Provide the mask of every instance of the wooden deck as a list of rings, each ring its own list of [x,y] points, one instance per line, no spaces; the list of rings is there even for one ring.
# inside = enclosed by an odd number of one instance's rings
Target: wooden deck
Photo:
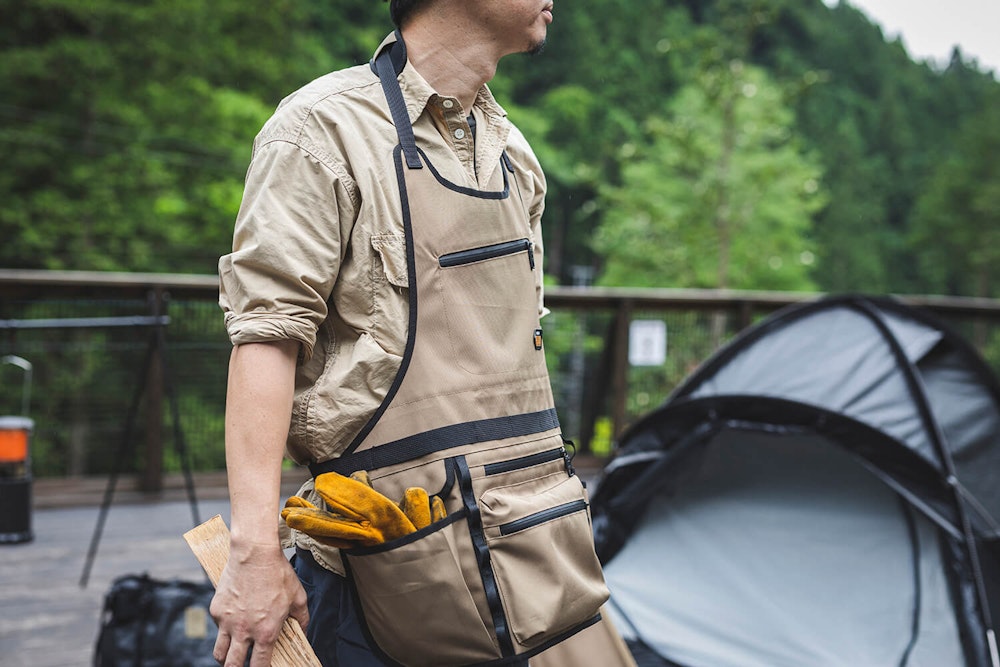
[[[121,479],[109,512],[87,588],[78,586],[108,480],[102,478],[37,480],[33,485],[34,508],[31,518],[34,540],[24,544],[0,544],[0,664],[4,667],[84,667],[91,666],[104,595],[114,579],[122,575],[147,573],[157,579],[179,578],[194,581],[204,581],[203,572],[181,536],[192,527],[193,521],[182,478],[178,475],[165,478],[163,492],[152,496],[136,491],[134,479]],[[219,513],[230,521],[225,472],[196,474],[195,487],[201,521]],[[286,496],[295,492],[304,474],[297,470],[286,474],[282,489]]]
[[[167,475],[162,493],[151,496],[137,491],[134,479],[123,478],[118,485],[87,587],[81,589],[79,582],[107,483],[105,478],[35,480],[33,487],[32,526],[35,540],[22,544],[0,544],[0,664],[4,667],[86,667],[92,664],[104,594],[117,576],[146,573],[160,579],[178,578],[195,581],[204,580],[203,572],[181,536],[194,524],[181,475]],[[194,477],[201,521],[219,513],[229,523],[229,508],[225,473],[198,473]],[[293,495],[307,473],[301,470],[286,471],[281,489],[284,496]],[[592,480],[599,469],[599,462],[580,456],[575,464],[582,477]]]
[[[95,506],[68,508],[39,509],[31,515],[35,537],[30,543],[0,545],[0,662],[6,667],[85,667],[92,664],[94,643],[98,629],[103,596],[114,579],[122,575],[147,573],[157,578],[203,579],[200,568],[181,536],[193,524],[187,502],[157,502],[140,504],[115,504],[110,511],[88,586],[81,590],[79,582],[99,508]],[[203,518],[221,513],[228,522],[228,501],[206,500],[199,503]]]

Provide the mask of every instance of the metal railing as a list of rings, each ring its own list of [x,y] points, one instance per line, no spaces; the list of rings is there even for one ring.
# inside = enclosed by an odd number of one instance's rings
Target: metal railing
[[[195,470],[221,470],[224,466],[223,428],[226,376],[230,347],[217,303],[218,279],[213,276],[0,270],[0,355],[16,354],[34,364],[35,395],[31,407],[36,425],[32,446],[35,473],[44,476],[77,476],[107,473],[123,451],[127,453],[126,469],[139,473],[143,489],[158,490],[164,473],[181,467],[175,444],[178,420]],[[544,321],[546,350],[557,406],[566,436],[574,438],[582,450],[604,458],[612,453],[615,438],[630,421],[658,406],[693,369],[745,327],[783,307],[822,296],[817,294],[711,290],[575,288],[551,287],[545,299],[552,312]],[[929,310],[968,338],[993,365],[1000,371],[1000,301],[964,298],[904,296],[901,301]],[[641,367],[629,363],[629,327],[634,320],[658,321],[668,340],[664,363]],[[18,412],[21,385],[17,378],[0,376],[0,415]],[[126,435],[129,410],[136,412],[132,435]],[[156,330],[166,332],[166,346],[156,346]],[[165,387],[174,387],[175,409]]]

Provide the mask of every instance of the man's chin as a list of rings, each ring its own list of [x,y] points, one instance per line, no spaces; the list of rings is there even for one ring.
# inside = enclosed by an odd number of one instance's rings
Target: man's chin
[[[546,44],[546,39],[542,37],[542,39],[530,45],[528,49],[526,49],[525,53],[530,56],[535,56],[540,54],[544,51]]]

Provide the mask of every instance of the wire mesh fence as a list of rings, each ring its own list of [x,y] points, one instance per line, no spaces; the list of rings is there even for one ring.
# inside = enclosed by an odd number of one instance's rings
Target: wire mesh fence
[[[0,304],[0,357],[14,355],[31,362],[33,379],[27,416],[35,421],[31,450],[35,476],[105,475],[116,466],[124,473],[149,469],[148,457],[160,457],[163,471],[180,471],[171,400],[176,400],[180,429],[194,470],[224,469],[224,414],[227,367],[231,348],[213,294],[197,297],[170,299],[164,356],[167,378],[159,378],[147,362],[157,351],[154,326],[147,325],[151,305],[147,299],[77,298],[4,298]],[[599,457],[611,454],[615,436],[627,423],[659,406],[685,377],[749,323],[745,313],[730,306],[643,305],[627,311],[627,321],[658,322],[666,348],[661,363],[636,365],[614,352],[621,334],[622,311],[604,302],[579,301],[570,306],[557,304],[543,321],[546,351],[556,403],[565,434]],[[948,322],[979,349],[995,370],[1000,371],[1000,306],[996,312],[948,316]],[[11,364],[0,364],[0,415],[23,414],[24,371]],[[765,317],[772,308],[757,308],[749,320]],[[130,438],[126,432],[130,411],[135,418]]]

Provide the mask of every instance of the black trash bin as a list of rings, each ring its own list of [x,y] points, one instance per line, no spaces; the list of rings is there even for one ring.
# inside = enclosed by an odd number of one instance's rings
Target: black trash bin
[[[24,415],[18,416],[0,416],[0,544],[23,543],[34,539],[31,524],[32,504],[32,483],[30,447],[34,424],[33,420]],[[23,409],[26,414],[29,406],[31,375],[31,364],[19,357],[7,356],[0,360],[4,364],[14,364],[25,372]]]

